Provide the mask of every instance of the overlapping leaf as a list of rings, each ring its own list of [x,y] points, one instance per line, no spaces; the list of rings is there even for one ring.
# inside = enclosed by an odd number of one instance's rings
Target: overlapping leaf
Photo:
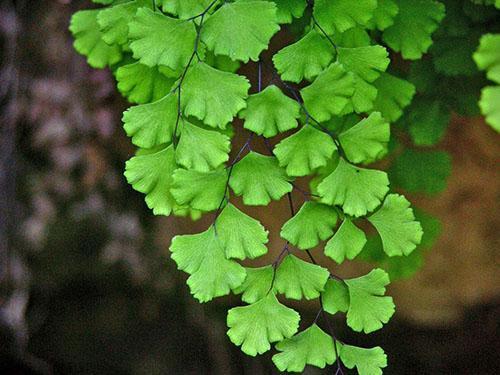
[[[337,222],[337,214],[334,208],[318,202],[310,201],[306,201],[297,213],[282,226],[280,236],[301,249],[309,249],[318,245],[320,241],[327,240],[333,233],[333,229]]]
[[[244,119],[244,127],[259,135],[262,135],[267,138],[272,137],[280,133],[298,127],[297,119],[300,115],[300,105],[294,100],[285,95],[276,85],[270,85],[260,92],[249,96],[247,100],[247,107],[240,112],[239,117]]]
[[[275,4],[267,1],[252,0],[254,1],[240,1],[232,3],[225,3],[212,15],[208,19],[204,25],[201,40],[205,43],[209,50],[213,50],[216,55],[224,55],[228,56],[233,60],[240,60],[246,63],[249,59],[257,61],[261,52],[266,49],[272,36],[279,30]]]
[[[274,293],[276,288],[272,288],[274,273],[274,268],[271,265],[257,268],[246,268],[247,276],[243,284],[233,291],[237,294],[242,293],[242,301],[250,304],[254,303],[263,298],[273,290]]]
[[[378,79],[373,83],[378,92],[373,107],[373,111],[381,112],[382,116],[387,120],[391,122],[397,121],[403,114],[403,109],[411,103],[416,90],[414,85],[407,81],[386,73],[382,73]]]
[[[183,270],[191,275],[187,281],[192,294],[201,302],[207,302],[217,297],[229,294],[231,290],[240,286],[246,278],[246,272],[244,268],[236,262],[226,259],[224,252],[216,236],[214,228],[210,227],[209,229],[202,233],[191,235],[176,236],[172,241],[170,249],[172,253],[172,257],[177,264],[179,269]]]
[[[190,206],[192,208],[203,211],[211,211],[217,209],[225,195],[227,176],[226,170],[220,169],[207,172],[202,172],[193,170],[177,169],[173,175],[173,182],[171,192],[178,204]]]
[[[172,175],[177,166],[175,162],[174,147],[170,146],[155,153],[134,156],[130,160],[126,162],[125,175],[128,182],[136,190],[145,194],[148,207],[152,209],[155,215],[170,215],[176,204],[170,192],[173,182]]]
[[[299,300],[303,298],[309,300],[319,297],[320,293],[324,288],[330,274],[328,270],[320,266],[304,261],[293,255],[289,254],[284,259],[277,269],[274,287],[277,292],[284,294],[287,298]]]
[[[283,80],[299,83],[305,78],[310,81],[322,72],[332,61],[335,53],[333,46],[329,43],[327,39],[320,35],[317,31],[313,29],[296,42],[285,47],[273,56],[273,63]]]
[[[283,168],[280,167],[275,157],[267,156],[254,152],[250,152],[238,162],[235,165],[229,183],[236,195],[243,196],[243,202],[247,205],[267,205],[272,200],[277,200],[293,189],[293,186],[289,183],[290,179],[286,174]]]
[[[389,194],[386,198],[381,208],[367,219],[372,223],[379,233],[383,243],[383,249],[389,256],[406,255],[410,254],[420,242],[423,234],[420,223],[416,221],[409,202],[403,196],[396,194]]]
[[[252,259],[263,255],[268,252],[265,245],[268,241],[268,231],[264,228],[260,222],[247,215],[230,203],[228,203],[221,212],[216,221],[215,226],[217,235],[225,252],[226,258],[231,258],[244,259],[248,257]]]
[[[147,8],[140,8],[137,12],[136,16],[133,21],[129,23],[129,37],[131,40],[130,47],[133,52],[134,58],[139,59],[141,63],[151,67],[157,65],[164,65],[174,70],[177,70],[186,66],[193,52],[196,38],[196,32],[194,24],[191,22],[172,18]]]
[[[335,362],[335,351],[332,337],[319,328],[315,323],[312,326],[290,338],[282,341],[276,345],[276,349],[282,353],[274,354],[272,359],[276,366],[280,371],[297,372],[302,372],[307,364],[322,368]]]
[[[246,106],[247,93],[250,86],[248,80],[244,77],[236,74],[215,69],[203,62],[199,62],[189,68],[182,85],[182,98],[181,103],[183,111],[186,115],[195,117],[212,127],[217,127],[224,129],[237,113]]]
[[[336,147],[331,137],[324,132],[317,129],[310,125],[305,125],[296,133],[282,140],[274,149],[274,153],[279,161],[279,165],[286,168],[286,173],[290,176],[303,176],[311,174],[317,169],[326,165],[336,150]]]
[[[345,213],[356,217],[365,215],[368,212],[372,211],[378,206],[385,196],[389,189],[389,181],[386,173],[378,170],[360,168],[350,164],[341,158],[335,170],[320,183],[318,187],[318,191],[321,196],[321,202],[332,205],[340,205]]]
[[[320,23],[327,33],[331,34],[335,31],[343,32],[358,25],[365,26],[369,23],[377,6],[377,0],[359,0],[354,2],[350,0],[316,0],[314,4],[314,14],[319,23]]]
[[[367,241],[365,233],[352,222],[349,218],[345,218],[341,225],[335,234],[327,243],[325,247],[325,254],[340,264],[346,259],[353,260],[362,250]]]
[[[227,318],[227,324],[230,329],[226,332],[233,343],[241,347],[242,351],[246,354],[252,356],[266,352],[270,349],[270,343],[279,341],[292,336],[297,332],[300,316],[296,311],[281,304],[273,293],[269,293],[266,297],[250,305],[246,306],[233,308],[229,310]]]

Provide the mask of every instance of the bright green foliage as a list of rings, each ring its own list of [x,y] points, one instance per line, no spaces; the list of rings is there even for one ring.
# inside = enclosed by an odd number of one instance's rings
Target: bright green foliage
[[[107,66],[115,64],[121,60],[122,56],[119,46],[111,46],[105,43],[97,21],[97,16],[100,10],[84,10],[76,13],[72,16],[69,28],[75,39],[73,46],[79,53],[87,57],[87,61],[93,68],[103,68]]]
[[[377,7],[373,13],[373,17],[369,25],[372,28],[376,28],[383,31],[390,26],[394,25],[394,17],[399,13],[399,8],[396,0],[377,0]]]
[[[446,187],[448,178],[451,173],[451,159],[448,153],[441,151],[416,151],[408,149],[399,155],[395,160],[390,170],[390,176],[391,180],[396,186],[400,187],[409,192],[424,192],[430,194],[436,194],[442,192]]]
[[[354,259],[362,250],[367,241],[365,233],[354,224],[349,218],[345,218],[335,235],[327,242],[324,253],[338,263],[341,264],[346,258],[350,260]]]
[[[270,349],[270,343],[279,341],[292,336],[297,332],[300,316],[296,311],[281,304],[272,292],[265,297],[257,302],[247,306],[233,308],[229,310],[227,318],[227,324],[230,328],[227,333],[229,337],[234,344],[242,346],[242,351],[248,355],[253,356],[264,353]]]
[[[141,8],[138,11],[134,20],[129,23],[129,37],[132,41],[129,46],[132,49],[134,58],[139,59],[141,63],[148,66],[164,65],[174,70],[184,67],[188,62],[193,51],[196,37],[195,25],[191,22],[174,19],[153,11],[147,8]]]
[[[335,279],[331,279],[326,283],[324,292],[322,293],[323,307],[325,311],[331,314],[335,314],[338,312],[347,312],[349,308],[350,299],[349,294],[349,290],[347,286],[344,282]]]
[[[207,302],[217,297],[229,294],[230,290],[235,288],[241,285],[245,279],[246,275],[246,271],[242,266],[235,262],[225,258],[223,250],[215,234],[215,228],[211,227],[206,231],[201,234],[177,236],[173,239],[170,249],[172,253],[172,257],[177,264],[179,269],[183,270],[191,275],[187,281],[193,295],[201,302]]]
[[[433,0],[398,0],[399,12],[395,18],[393,25],[385,30],[383,34],[383,39],[395,52],[401,52],[403,58],[413,60],[421,58],[422,54],[426,52],[432,44],[432,40],[431,36],[438,27],[440,22],[445,17],[445,8],[443,4]]]
[[[387,323],[394,313],[395,308],[392,297],[384,296],[385,292],[385,286],[389,284],[389,278],[386,272],[380,269],[374,269],[368,274],[364,276],[352,279],[346,279],[345,282],[349,291],[349,307],[347,313],[347,324],[355,331],[369,333],[382,328],[383,324]]]
[[[339,354],[342,361],[348,369],[354,369],[355,366],[359,375],[382,375],[382,368],[387,367],[387,357],[382,348],[378,347],[367,349],[343,344]]]
[[[123,45],[128,42],[128,25],[135,15],[138,9],[153,4],[148,0],[135,0],[112,6],[112,7],[103,9],[98,13],[97,20],[102,34],[102,38],[107,44],[112,45],[116,44]]]
[[[162,99],[156,102],[132,107],[125,111],[123,115],[124,128],[128,136],[132,138],[132,142],[137,146],[145,148],[151,148],[155,146],[170,142],[172,138],[175,126],[177,115],[177,100],[174,94],[169,94]]]
[[[495,84],[500,83],[499,35],[486,34],[472,60],[480,35],[492,31],[496,0],[453,1],[423,0],[229,0],[95,0],[103,8],[75,13],[70,26],[77,49],[95,67],[109,67],[117,79],[119,91],[134,105],[123,114],[124,129],[138,150],[126,164],[125,177],[145,198],[154,214],[200,217],[205,212],[216,211],[204,218],[208,228],[205,232],[174,237],[171,247],[172,258],[189,276],[187,283],[194,297],[202,303],[233,292],[249,305],[228,311],[229,338],[251,357],[268,351],[271,343],[278,342],[273,360],[280,371],[302,372],[307,364],[322,368],[339,360],[339,365],[363,375],[380,374],[388,362],[382,348],[362,349],[339,342],[334,350],[335,326],[328,335],[315,323],[331,317],[319,311],[316,320],[297,335],[299,314],[278,301],[277,293],[294,300],[322,298],[314,303],[330,314],[345,313],[348,327],[365,334],[379,329],[394,314],[394,303],[384,293],[390,277],[408,277],[416,271],[439,233],[439,221],[419,212],[415,217],[408,201],[401,195],[389,193],[389,177],[392,188],[433,194],[444,188],[452,163],[445,153],[435,150],[411,150],[408,140],[419,146],[434,146],[443,138],[451,113],[476,116],[483,78],[473,61]],[[286,241],[282,250],[269,248],[269,257],[258,261],[259,267],[244,267],[238,262],[266,255],[270,235],[261,223],[235,206],[238,195],[244,205],[269,205],[274,199],[287,202],[292,213],[301,202],[306,202],[283,226],[280,234]],[[343,279],[323,267],[312,248],[327,240],[323,253],[340,265],[346,260],[370,261],[380,268],[355,279]],[[494,85],[483,90],[480,106],[489,123],[500,130],[500,88]],[[389,154],[389,163],[379,163],[390,172],[359,167],[379,160]],[[366,235],[359,219],[368,220],[378,232]],[[401,64],[398,52],[408,61],[429,52],[424,61]],[[288,24],[280,37],[273,38],[283,23]],[[309,258],[296,256],[300,249],[307,250]],[[389,56],[397,62],[388,74]],[[305,176],[304,183],[293,184],[294,178]],[[238,145],[231,147],[231,137],[236,136]],[[268,155],[257,153],[265,144]],[[241,132],[248,133],[246,141],[240,138]]]
[[[140,104],[149,103],[160,99],[167,95],[175,81],[175,77],[170,77],[162,73],[161,67],[149,67],[138,62],[125,65],[119,67],[116,72],[117,85],[118,89],[130,102]],[[168,75],[173,75],[170,71]]]
[[[213,0],[160,0],[156,3],[161,4],[163,11],[179,16],[179,18],[183,19],[187,19],[195,16],[202,13],[210,4]]]
[[[402,196],[397,194],[389,194],[386,198],[381,208],[369,217],[368,219],[378,231],[383,243],[383,248],[387,255],[391,256],[404,255],[410,254],[420,242],[423,234],[420,223],[416,221],[409,202]]]
[[[481,99],[479,103],[480,108],[482,113],[486,116],[486,121],[496,130],[500,133],[500,86],[496,86],[492,87],[487,87],[482,90]]]
[[[297,127],[298,125],[297,119],[300,117],[300,105],[294,100],[288,97],[275,85],[270,85],[260,92],[249,96],[247,100],[247,107],[240,112],[239,117],[244,119],[244,127],[259,135],[262,135],[267,138],[272,137],[278,134]]]
[[[299,131],[284,139],[274,148],[274,152],[281,166],[286,168],[286,173],[290,176],[304,176],[309,175],[317,169],[326,165],[336,150],[336,146],[329,135],[309,125],[305,125]]]
[[[409,112],[407,120],[410,134],[415,145],[424,146],[432,146],[439,142],[442,138],[450,121],[450,110],[444,106],[442,102],[428,99],[421,99],[419,98],[413,102]]]
[[[333,47],[326,38],[320,35],[316,30],[312,29],[298,41],[285,47],[273,56],[273,62],[278,72],[283,80],[299,83],[305,78],[310,81],[322,72],[331,62],[335,54]]]
[[[389,121],[394,122],[398,120],[402,116],[404,108],[408,106],[411,102],[416,90],[414,85],[407,81],[386,73],[382,73],[380,77],[374,82],[374,85],[378,91],[377,97],[374,102],[373,109],[375,111],[381,112],[382,116]]]
[[[290,338],[278,343],[275,348],[282,353],[274,355],[272,359],[276,366],[280,371],[297,372],[302,372],[307,364],[321,368],[325,368],[326,364],[332,365],[335,361],[335,351],[332,337],[319,328],[315,323],[312,326]]]
[[[172,174],[177,167],[173,147],[171,146],[155,153],[134,156],[130,160],[126,162],[125,175],[128,182],[136,190],[145,194],[148,207],[152,209],[155,215],[169,215],[175,207],[175,201],[170,193],[170,189],[172,185]]]
[[[331,207],[318,202],[310,201],[306,201],[297,213],[282,226],[280,236],[301,249],[309,249],[315,247],[322,241],[332,236],[334,228],[337,222],[337,214],[335,209]]]
[[[385,155],[387,151],[387,146],[390,136],[390,130],[389,123],[385,121],[379,112],[375,112],[352,127],[343,132],[339,136],[339,140],[348,160],[354,163],[366,163],[374,161]]]
[[[227,178],[227,174],[226,170],[222,169],[206,172],[201,172],[193,170],[177,169],[173,175],[173,183],[171,192],[178,204],[183,205],[187,205],[194,209],[205,211],[209,211],[216,210],[219,206],[221,201],[225,195],[226,182]]]
[[[257,61],[261,52],[266,48],[271,38],[279,29],[276,13],[276,6],[272,2],[262,1],[241,1],[233,3],[226,3],[212,15],[208,19],[205,24],[201,35],[201,39],[206,45],[208,49],[213,50],[216,55],[224,55],[228,56],[233,60],[239,60],[246,63],[249,59]]]
[[[293,187],[290,183],[290,179],[286,174],[283,168],[280,167],[276,159],[271,156],[267,156],[254,152],[250,152],[234,166],[229,184],[237,196],[243,196],[243,202],[247,205],[267,205],[272,200],[277,200],[291,191]]]
[[[277,14],[277,19],[279,23],[291,23],[294,18],[300,18],[303,14],[306,7],[306,0],[266,0],[271,1],[275,3],[277,7],[276,16]]]
[[[380,73],[385,71],[389,63],[388,54],[387,50],[381,46],[365,46],[367,47],[347,48],[337,48],[338,54],[338,61],[347,72],[352,72],[354,79],[354,84],[355,90],[352,97],[352,104],[344,110],[347,113],[354,111],[359,113],[368,111],[373,108],[373,103],[377,96],[377,89],[372,84],[380,75]]]
[[[386,173],[378,170],[360,168],[350,164],[341,158],[335,170],[319,184],[318,189],[322,202],[331,205],[340,205],[346,214],[358,217],[374,210],[381,202],[389,190],[389,181]]]
[[[479,69],[487,71],[487,78],[497,83],[500,83],[500,34],[488,34],[481,37],[480,44],[478,50],[474,54],[474,59]]]
[[[180,126],[181,131],[181,135],[176,152],[176,159],[178,164],[188,169],[199,171],[208,171],[218,167],[229,159],[230,139],[225,135],[217,131],[203,129],[184,120]]]
[[[263,298],[269,293],[271,292],[273,280],[274,271],[272,266],[264,266],[266,267],[252,268],[246,268],[247,276],[243,284],[233,291],[238,294],[242,292],[242,301],[250,304],[254,303]]]
[[[289,254],[284,259],[277,269],[275,283],[274,287],[277,292],[284,294],[286,298],[300,300],[304,298],[308,300],[319,297],[321,291],[323,291],[330,274],[328,270],[320,266],[304,261],[293,255]]]
[[[211,127],[217,127],[224,129],[237,113],[246,106],[245,100],[250,86],[248,80],[244,77],[236,74],[215,69],[202,62],[198,62],[188,70],[182,88],[182,108],[185,114],[196,117]]]
[[[316,0],[314,4],[314,15],[326,32],[332,34],[334,31],[343,32],[357,25],[366,26],[373,16],[373,13],[377,6],[377,0],[359,0],[354,2],[350,0]]]
[[[355,91],[355,79],[353,74],[345,71],[341,64],[333,63],[317,77],[312,84],[306,87],[301,90],[302,97],[305,105],[310,114],[318,121],[328,121],[332,116],[343,114],[349,107],[351,98]]]
[[[231,258],[244,259],[248,257],[252,259],[263,255],[268,252],[265,245],[268,241],[268,231],[264,228],[260,222],[247,215],[230,203],[228,203],[221,212],[215,223],[216,233],[227,258]]]

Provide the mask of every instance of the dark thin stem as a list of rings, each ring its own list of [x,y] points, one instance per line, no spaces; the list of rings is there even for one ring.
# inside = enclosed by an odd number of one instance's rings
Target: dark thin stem
[[[313,21],[314,26],[316,26],[329,42],[333,47],[336,52],[337,50],[337,46],[336,44],[326,32],[323,28],[319,23],[316,18],[315,18],[313,9],[311,11],[311,17]],[[313,3],[311,0],[306,0],[309,7],[313,8],[314,4]]]
[[[190,20],[194,20],[201,17],[204,17],[209,11],[217,2],[219,0],[213,0],[207,7],[204,11],[198,14],[187,19],[188,21]]]

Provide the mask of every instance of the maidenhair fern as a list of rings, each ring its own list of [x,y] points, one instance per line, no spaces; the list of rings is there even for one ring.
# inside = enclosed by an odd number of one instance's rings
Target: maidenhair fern
[[[354,368],[361,375],[381,374],[388,361],[381,347],[363,348],[349,345],[333,331],[329,315],[345,313],[347,327],[367,334],[380,329],[392,317],[395,307],[391,297],[385,295],[390,275],[380,267],[356,278],[343,279],[315,261],[319,251],[339,264],[358,257],[374,261],[394,275],[411,274],[418,248],[431,245],[440,224],[427,214],[413,211],[406,197],[392,191],[390,181],[408,190],[441,191],[451,163],[445,154],[406,150],[395,157],[389,174],[370,164],[397,150],[398,138],[390,134],[391,122],[399,130],[407,130],[416,145],[433,145],[442,137],[452,107],[446,99],[461,101],[450,89],[434,99],[438,73],[453,77],[471,71],[469,50],[453,44],[453,38],[479,37],[459,25],[474,25],[483,21],[466,14],[469,3],[427,0],[93,0],[107,7],[76,12],[70,24],[77,51],[86,56],[91,67],[110,67],[116,76],[119,91],[134,105],[123,114],[124,129],[138,151],[126,164],[125,176],[134,189],[145,194],[146,203],[156,215],[190,215],[194,219],[212,210],[213,222],[201,233],[175,236],[170,247],[172,260],[189,276],[187,283],[193,296],[202,303],[232,293],[241,295],[242,305],[228,310],[228,338],[250,356],[265,353],[275,344],[274,364],[281,371],[302,372],[307,364],[322,368],[333,364],[337,375]],[[268,253],[268,230],[234,203],[239,196],[244,205],[267,207],[272,201],[287,199],[291,216],[280,229],[283,247],[266,267],[242,266],[239,261],[261,257]],[[484,36],[474,59],[490,80],[500,84],[500,38],[498,34]],[[489,123],[498,130],[500,126],[500,87],[484,88],[480,105]],[[320,309],[314,321],[302,321],[298,312],[286,305],[288,300],[319,300]],[[265,59],[262,53],[276,34],[280,34],[273,46],[274,56]],[[242,147],[230,146],[235,132],[247,135]],[[429,187],[421,177],[430,167],[435,183]],[[456,61],[455,46],[467,57],[462,63]],[[306,192],[297,181],[306,176],[310,189]],[[247,77],[237,72],[241,65],[248,65]],[[418,60],[429,51],[431,58],[409,64],[409,60]],[[364,233],[369,223],[379,235]],[[402,116],[416,94],[416,99],[407,116]],[[296,196],[305,203],[295,212]],[[265,153],[256,151],[256,143],[264,145]],[[445,4],[451,8],[445,17]]]

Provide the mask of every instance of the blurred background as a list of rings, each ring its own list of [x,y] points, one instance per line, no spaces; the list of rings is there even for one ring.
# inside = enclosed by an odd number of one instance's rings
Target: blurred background
[[[117,92],[112,72],[89,68],[83,57],[74,52],[68,26],[70,15],[90,2],[82,1],[0,1],[0,374],[275,374],[269,353],[259,358],[248,358],[227,340],[225,322],[227,307],[240,303],[236,296],[201,305],[191,297],[183,275],[169,258],[168,244],[175,233],[195,232],[204,226],[203,220],[194,224],[187,220],[154,217],[146,207],[142,196],[127,185],[122,174],[124,163],[135,151],[121,128],[121,113],[128,105]],[[339,337],[362,346],[382,345],[389,357],[388,374],[499,374],[500,283],[498,258],[500,218],[499,136],[480,117],[452,115],[445,136],[434,149],[447,152],[451,158],[451,173],[441,194],[409,193],[409,198],[419,209],[436,219],[434,243],[414,261],[423,267],[413,276],[400,278],[389,288],[397,306],[397,314],[384,329],[368,336],[355,334],[346,329],[342,319],[332,321]],[[273,204],[268,212],[257,215],[274,234],[286,218],[286,205]],[[341,275],[359,275],[374,266],[366,262],[351,262],[335,271]],[[297,305],[304,317],[315,316],[317,306]],[[271,253],[281,250],[276,233],[270,243]],[[329,370],[306,369],[309,374],[323,374]]]

